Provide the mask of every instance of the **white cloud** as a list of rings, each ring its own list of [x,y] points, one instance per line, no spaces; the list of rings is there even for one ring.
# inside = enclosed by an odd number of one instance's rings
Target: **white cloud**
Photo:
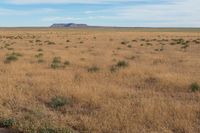
[[[44,21],[57,21],[55,22],[62,21],[69,21],[69,20],[73,21],[77,20],[81,20],[81,18],[69,17],[56,17],[52,16],[50,17],[46,17],[41,20]]]
[[[158,23],[162,24],[162,20],[164,25],[165,22],[165,27],[168,23],[168,26],[172,26],[170,25],[177,26],[200,26],[200,24],[198,24],[200,20],[200,16],[199,15],[200,11],[199,4],[200,6],[200,1],[198,0],[182,0],[184,1],[179,1],[175,3],[172,5],[146,5],[142,6],[132,7],[121,9],[118,12],[117,10],[117,15],[122,18],[130,20],[130,19],[134,20],[147,21],[153,21],[151,22],[161,21]]]
[[[40,9],[26,10],[17,10],[4,8],[0,8],[0,16],[16,15],[19,16],[28,15],[39,14],[43,13],[44,14],[48,14],[53,13],[59,11],[56,9],[44,8]]]
[[[107,14],[107,16],[101,17],[96,16],[93,18],[104,19],[111,19],[115,21],[119,20],[120,21],[125,21],[133,25],[138,26],[152,26],[156,27],[156,26],[181,27],[200,27],[200,10],[199,6],[200,4],[200,0],[177,0],[172,3],[168,4],[161,4],[163,3],[152,5],[154,4],[146,5],[142,5],[121,7],[116,7],[112,9],[102,10],[86,11],[85,14],[95,15],[96,14]],[[91,19],[94,17],[90,17]],[[138,23],[141,22],[140,24]]]
[[[128,2],[139,1],[137,0],[125,0],[127,1],[121,0],[5,0],[9,3],[18,4],[46,4],[44,3],[49,4],[59,4],[66,3],[66,4],[71,3],[75,3],[88,4],[101,3],[105,3],[120,2]]]

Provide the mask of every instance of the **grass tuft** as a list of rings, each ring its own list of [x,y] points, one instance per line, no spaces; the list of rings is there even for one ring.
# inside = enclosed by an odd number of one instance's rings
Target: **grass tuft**
[[[200,91],[200,85],[196,82],[195,82],[191,84],[190,87],[191,91],[194,92]]]

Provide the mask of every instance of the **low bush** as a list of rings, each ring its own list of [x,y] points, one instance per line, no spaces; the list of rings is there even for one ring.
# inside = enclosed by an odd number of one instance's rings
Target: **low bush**
[[[43,53],[40,53],[34,56],[37,58],[39,58],[43,56]]]
[[[132,45],[129,45],[126,47],[131,48],[132,48]]]
[[[122,41],[121,44],[124,45],[128,44],[130,42],[128,41]]]
[[[54,57],[52,63],[51,64],[51,68],[55,69],[64,67],[62,63],[61,62],[61,58],[59,57]]]
[[[65,61],[64,64],[65,65],[70,65],[70,62],[69,61]]]
[[[196,82],[195,82],[191,84],[190,87],[191,91],[194,92],[200,91],[200,85]]]
[[[8,55],[4,61],[4,63],[10,63],[10,62],[18,60],[18,57],[14,55]]]
[[[96,72],[100,70],[100,68],[96,66],[91,66],[93,67],[88,68],[88,72]]]
[[[0,127],[3,128],[9,128],[13,126],[15,122],[14,119],[4,119],[0,120]]]
[[[18,60],[18,57],[22,56],[22,54],[13,52],[14,53],[6,55],[6,59],[5,57],[4,63],[12,63],[10,62],[14,61]]]
[[[128,62],[124,61],[118,61],[116,65],[116,67],[122,68],[123,67],[127,67],[128,66]]]
[[[38,62],[39,63],[43,63],[46,62],[42,59],[39,59]]]
[[[62,96],[55,96],[57,97],[53,97],[49,103],[50,107],[55,108],[53,109],[57,109],[66,105],[71,105],[72,103],[72,99],[71,98],[67,98]]]
[[[42,41],[38,39],[34,41],[38,43],[41,42],[42,42]]]
[[[43,51],[43,49],[39,48],[41,49],[38,49],[39,52]]]

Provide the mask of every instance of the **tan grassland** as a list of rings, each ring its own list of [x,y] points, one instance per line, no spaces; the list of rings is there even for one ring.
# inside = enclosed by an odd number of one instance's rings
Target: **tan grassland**
[[[0,122],[0,127],[5,128],[13,129],[17,132],[30,133],[112,133],[200,133],[200,90],[197,88],[200,83],[200,32],[159,32],[123,30],[100,29],[2,29],[0,31]],[[192,84],[196,84],[196,90],[193,90]],[[58,98],[58,103],[54,103],[56,98]],[[64,105],[58,104],[64,100]],[[60,61],[55,61],[55,57]],[[8,126],[4,123],[8,121]]]

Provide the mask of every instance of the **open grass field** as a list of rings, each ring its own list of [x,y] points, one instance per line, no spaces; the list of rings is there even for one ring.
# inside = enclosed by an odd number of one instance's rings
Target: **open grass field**
[[[161,31],[152,32],[143,30],[135,30],[118,29],[113,30],[103,29],[0,29],[0,124],[1,130],[11,129],[16,132],[29,133],[200,133],[200,32],[192,31],[161,32]]]

